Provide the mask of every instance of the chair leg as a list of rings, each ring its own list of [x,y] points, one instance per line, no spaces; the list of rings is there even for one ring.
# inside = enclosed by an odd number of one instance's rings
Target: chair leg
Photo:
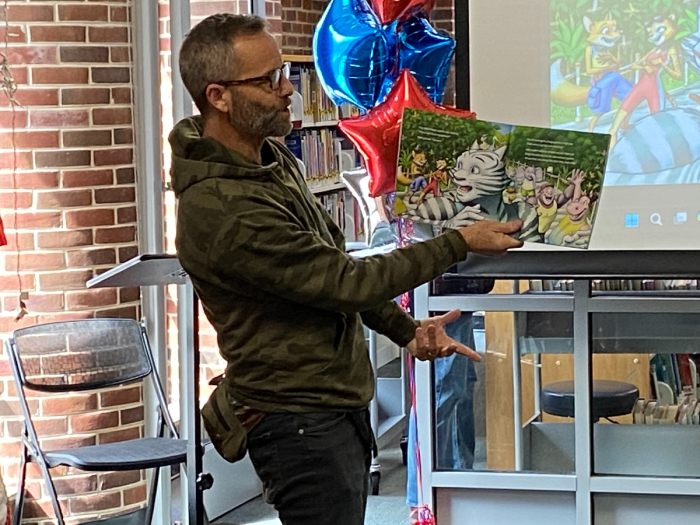
[[[43,473],[46,485],[46,488],[52,502],[52,506],[57,520],[58,525],[65,525],[64,519],[54,484],[50,474],[48,465],[43,457],[40,457],[36,459],[39,463]]]
[[[23,441],[20,460],[17,491],[15,499],[15,507],[13,517],[13,525],[19,525],[21,524],[23,509],[25,494],[25,484],[28,456],[28,452],[26,444]]]
[[[148,504],[146,512],[145,520],[144,525],[151,525],[154,512],[155,505],[155,501],[157,494],[159,477],[161,468],[159,467],[155,467],[148,499]]]
[[[145,525],[151,525],[152,519],[153,517],[158,487],[158,483],[161,467],[155,467],[148,498],[148,504],[145,519]],[[157,429],[157,437],[163,437],[164,433],[165,425],[160,405],[156,409],[158,416],[156,427]]]

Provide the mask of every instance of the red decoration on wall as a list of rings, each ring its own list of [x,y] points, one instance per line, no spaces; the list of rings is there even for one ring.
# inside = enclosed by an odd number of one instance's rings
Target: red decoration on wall
[[[0,219],[0,246],[4,246],[8,244],[6,236],[4,230],[4,225],[1,218]]]
[[[370,180],[369,188],[371,197],[375,197],[395,191],[399,144],[403,110],[409,108],[434,112],[454,116],[476,118],[473,112],[435,104],[408,70],[403,70],[391,90],[386,100],[373,108],[366,114],[358,117],[341,120],[339,127],[357,148],[365,160]]]

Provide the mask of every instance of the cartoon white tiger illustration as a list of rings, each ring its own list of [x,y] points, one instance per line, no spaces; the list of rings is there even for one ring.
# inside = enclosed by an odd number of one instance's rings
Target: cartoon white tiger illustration
[[[513,183],[505,172],[503,160],[507,146],[491,151],[481,149],[477,141],[459,156],[455,167],[450,173],[450,178],[456,188],[446,192],[440,197],[429,198],[419,205],[408,205],[406,214],[410,219],[451,228],[457,228],[473,224],[476,220],[489,219],[504,222],[519,218],[523,220],[523,227],[519,235],[520,240],[542,243],[543,239],[538,230],[538,217],[535,208],[526,202],[506,203],[503,198],[503,191]]]

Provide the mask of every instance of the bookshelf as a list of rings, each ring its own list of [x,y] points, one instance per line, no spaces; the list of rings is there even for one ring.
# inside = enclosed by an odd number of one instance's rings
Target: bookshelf
[[[309,188],[319,199],[334,220],[344,232],[349,242],[364,241],[363,223],[359,209],[353,198],[340,177],[341,172],[354,169],[359,165],[359,157],[353,146],[343,135],[338,126],[340,119],[358,114],[357,109],[349,105],[337,106],[326,95],[316,74],[312,56],[284,54],[282,59],[291,64],[290,80],[294,87],[295,92],[292,97],[292,119],[294,127],[291,133],[285,139],[285,144],[295,156],[301,160],[305,167],[304,177]]]
[[[307,129],[327,127],[334,127],[338,125],[339,120],[331,120],[333,121],[321,122],[315,122],[311,123],[303,124],[297,129]]]
[[[283,62],[298,63],[308,63],[312,64],[314,61],[313,56],[307,55],[303,55],[283,54],[282,57]]]
[[[342,181],[331,185],[316,187],[311,189],[312,193],[317,195],[332,192],[343,190],[346,190],[346,185]]]

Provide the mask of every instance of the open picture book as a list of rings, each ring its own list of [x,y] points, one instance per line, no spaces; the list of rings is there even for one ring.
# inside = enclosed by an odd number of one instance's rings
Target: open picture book
[[[395,216],[413,221],[451,228],[461,228],[484,218],[504,222],[519,218],[524,222],[518,237],[523,241],[584,249],[588,247],[594,224],[602,187],[610,139],[609,135],[585,132],[502,124],[405,108],[403,116],[394,207]]]

